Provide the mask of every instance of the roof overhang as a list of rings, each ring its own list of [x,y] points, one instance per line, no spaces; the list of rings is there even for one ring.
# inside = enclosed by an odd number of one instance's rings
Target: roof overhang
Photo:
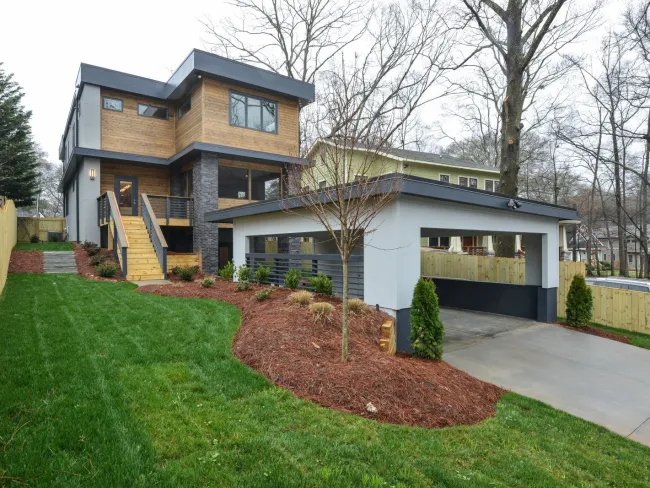
[[[104,159],[109,159],[115,161],[121,161],[127,164],[142,164],[162,166],[168,166],[195,158],[201,153],[213,154],[218,157],[242,161],[282,166],[289,164],[307,165],[307,159],[276,154],[205,143],[194,142],[169,158],[163,158],[127,153],[80,147],[74,149],[64,173],[62,181],[59,187],[60,191],[66,187],[76,173],[78,167],[84,157]]]
[[[515,210],[508,205],[513,197],[441,182],[433,180],[403,175],[390,174],[377,177],[383,184],[375,185],[377,193],[390,190],[396,187],[395,179],[399,179],[399,195],[406,195],[500,210],[541,216],[560,220],[573,220],[577,218],[577,210],[566,207],[552,205],[532,200],[516,199],[521,206]],[[300,208],[304,206],[299,196],[284,199],[260,202],[205,213],[205,220],[209,222],[230,222],[238,218]],[[359,185],[353,184],[350,188],[349,197],[353,199],[355,190]],[[321,192],[319,198],[326,200],[326,192]]]

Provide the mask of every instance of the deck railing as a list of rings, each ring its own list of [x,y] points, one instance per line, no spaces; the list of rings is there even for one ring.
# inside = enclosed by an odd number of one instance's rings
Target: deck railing
[[[141,194],[142,206],[142,216],[162,270],[165,280],[167,277],[167,253],[168,247],[165,239],[152,207],[150,200],[147,194]]]
[[[252,276],[259,266],[270,267],[270,283],[280,286],[284,286],[284,278],[289,269],[297,269],[301,271],[303,278],[299,287],[311,290],[309,279],[320,272],[328,276],[333,281],[333,294],[342,295],[342,283],[343,273],[341,257],[335,254],[326,254],[246,253],[246,265],[251,269]],[[348,275],[349,296],[363,299],[364,287],[364,263],[362,255],[354,255],[349,258]]]
[[[97,198],[98,214],[98,225],[108,224],[110,232],[113,237],[113,247],[115,258],[120,265],[124,277],[126,278],[128,270],[128,249],[129,245],[121,216],[115,195],[113,191],[108,191]]]
[[[189,226],[193,225],[194,213],[194,199],[190,197],[162,196],[157,195],[148,195],[149,200],[153,211],[152,215],[157,219],[165,219],[166,225],[170,225],[170,219],[189,219]]]

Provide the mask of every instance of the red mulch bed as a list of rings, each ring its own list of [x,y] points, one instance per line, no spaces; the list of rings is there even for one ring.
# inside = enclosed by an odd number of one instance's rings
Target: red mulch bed
[[[268,301],[258,303],[253,292],[234,292],[235,285],[218,279],[212,289],[206,289],[195,283],[139,287],[138,292],[167,296],[216,299],[236,305],[242,310],[242,326],[236,336],[233,349],[237,357],[273,382],[297,395],[327,407],[385,422],[430,427],[475,424],[493,415],[496,403],[504,390],[474,378],[444,362],[433,362],[406,356],[392,356],[379,350],[380,326],[388,317],[385,313],[372,310],[361,316],[353,316],[350,324],[349,363],[340,362],[341,319],[340,300],[326,299],[335,306],[334,319],[330,324],[316,324],[308,308],[296,308],[287,302],[288,290],[276,288]],[[365,410],[369,401],[379,410],[373,414]]]
[[[44,273],[44,260],[42,251],[28,250],[17,250],[12,250],[8,270],[9,273]]]
[[[79,243],[73,243],[74,249],[75,259],[77,267],[77,271],[79,275],[87,279],[93,280],[108,281],[114,282],[119,281],[125,281],[120,270],[114,278],[105,278],[97,275],[95,268],[90,263],[90,258],[85,250],[83,249]],[[114,254],[112,250],[105,249],[101,249],[100,254],[104,255],[109,260],[114,260]]]
[[[588,334],[601,337],[628,344],[631,342],[629,337],[619,334],[603,330],[590,326],[580,328],[578,327],[574,327],[562,322],[558,322],[557,324],[567,329]]]

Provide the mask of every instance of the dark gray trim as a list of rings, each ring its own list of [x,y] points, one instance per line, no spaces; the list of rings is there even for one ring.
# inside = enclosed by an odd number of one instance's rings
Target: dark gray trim
[[[107,110],[112,111],[123,112],[123,99],[109,96],[102,96],[102,110]],[[106,99],[119,101],[122,107],[118,110],[110,108],[105,107],[105,100],[108,100]]]
[[[410,341],[411,326],[410,328],[411,311],[410,307],[396,311],[396,348],[398,352],[414,353]]]
[[[80,243],[80,229],[79,206],[79,195],[80,191],[79,184],[79,175],[80,171],[77,168],[76,175],[75,193],[76,203],[76,231],[77,237],[76,241]]]
[[[277,101],[263,97],[249,94],[235,90],[229,89],[229,96],[228,110],[229,114],[229,125],[234,127],[247,129],[270,134],[278,134],[278,128],[279,122],[278,111],[279,105]],[[263,113],[262,102],[273,103],[275,106],[275,131],[269,131],[248,127],[248,99],[250,98],[256,99],[260,101],[260,122],[262,125],[263,117]],[[232,117],[232,94],[245,97],[245,115],[244,126],[233,124]]]
[[[519,210],[512,210],[508,206],[511,197],[475,189],[453,185],[433,180],[403,175],[390,174],[378,177],[377,179],[385,180],[385,184],[376,185],[377,191],[389,191],[396,186],[395,178],[399,180],[400,195],[406,195],[455,202],[455,203],[472,205],[512,212],[543,216],[560,220],[571,220],[577,218],[577,210],[529,200],[516,199],[523,204]],[[285,198],[287,199],[260,202],[207,213],[205,217],[208,222],[230,222],[236,218],[247,216],[263,214],[298,208],[304,206],[298,197]],[[352,184],[349,191],[348,198],[354,197],[359,185]],[[322,191],[321,198],[326,199],[326,194]]]

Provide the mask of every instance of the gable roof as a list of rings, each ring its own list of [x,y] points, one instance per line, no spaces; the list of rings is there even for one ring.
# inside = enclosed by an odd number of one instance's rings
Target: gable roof
[[[459,158],[453,156],[436,153],[403,149],[398,148],[384,147],[380,149],[358,145],[354,147],[354,151],[375,151],[379,155],[402,162],[415,163],[430,165],[451,167],[465,169],[475,170],[497,174],[501,173],[498,168],[490,167],[485,166],[470,160]],[[307,155],[308,159],[320,144],[325,144],[334,145],[334,142],[324,139],[320,139],[312,145]]]

